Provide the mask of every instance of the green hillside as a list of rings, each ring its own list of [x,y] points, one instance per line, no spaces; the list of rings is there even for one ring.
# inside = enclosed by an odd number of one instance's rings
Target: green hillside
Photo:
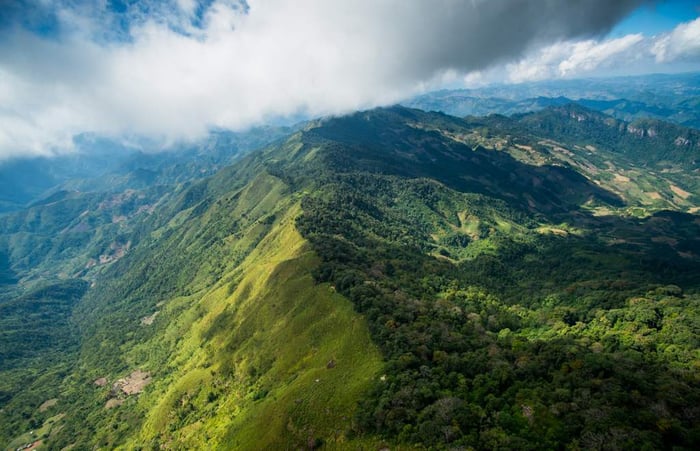
[[[692,152],[675,152],[678,133],[694,134],[679,127],[653,137],[656,144],[637,147],[628,130],[592,119],[580,121],[562,108],[522,117],[459,118],[395,107],[317,121],[279,143],[258,151],[205,179],[114,194],[60,194],[42,204],[1,218],[0,275],[5,281],[0,307],[11,325],[33,313],[48,346],[14,347],[23,326],[0,335],[0,349],[14,349],[20,360],[55,356],[50,365],[24,364],[35,373],[29,384],[4,358],[0,370],[4,380],[0,401],[0,442],[14,448],[40,440],[46,449],[398,449],[695,449],[700,441],[700,310],[700,219],[697,215],[700,199]],[[47,303],[60,306],[60,318],[39,308]]]
[[[583,206],[574,207],[584,189],[565,189],[578,179],[555,167],[539,166],[539,177],[552,183],[550,189],[526,190],[518,179],[498,190],[502,200],[471,193],[465,179],[494,173],[472,157],[452,182],[448,166],[436,168],[430,179],[388,176],[400,162],[409,166],[415,154],[387,159],[385,151],[360,160],[369,169],[392,163],[392,169],[381,174],[349,172],[346,165],[333,165],[322,195],[307,196],[299,226],[324,259],[317,280],[331,282],[367,316],[372,333],[387,359],[387,378],[363,404],[359,415],[361,430],[434,446],[471,446],[488,449],[548,449],[562,446],[595,448],[604,443],[614,449],[634,448],[641,442],[651,447],[690,446],[698,440],[697,417],[686,416],[687,408],[698,400],[697,351],[698,254],[689,248],[697,249],[698,216],[660,213],[641,221],[613,215],[596,216]],[[404,132],[423,145],[426,160],[416,167],[423,172],[433,160],[444,164],[481,151],[443,141],[432,146],[432,129],[447,130],[443,125],[432,123],[429,131],[414,131],[415,112],[400,112],[407,120],[403,128],[395,121],[391,133],[401,136]],[[374,131],[371,124],[343,138],[348,146],[355,146],[360,135],[365,143],[382,142],[383,136],[363,136]],[[361,127],[360,114],[333,125]],[[544,209],[540,205],[567,205],[567,210]],[[518,191],[533,198],[529,203],[518,197]],[[513,161],[509,173],[523,173]],[[599,193],[591,186],[588,197]],[[683,241],[683,250],[671,248]],[[659,417],[659,402],[666,408]],[[596,203],[607,199],[598,194]]]

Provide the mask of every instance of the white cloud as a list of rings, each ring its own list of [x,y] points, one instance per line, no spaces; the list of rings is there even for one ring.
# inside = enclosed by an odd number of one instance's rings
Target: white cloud
[[[557,68],[562,62],[571,56],[574,50],[575,42],[559,42],[540,49],[526,57],[515,63],[507,64],[505,71],[508,75],[508,82],[518,83],[528,81],[534,81],[555,78],[558,74]]]
[[[619,67],[640,59],[647,50],[639,45],[645,40],[642,34],[632,34],[620,38],[599,41],[593,40],[559,42],[539,50],[518,62],[506,66],[509,82],[518,83],[528,81],[536,81],[555,78],[562,78],[586,75],[600,68]]]
[[[212,127],[241,129],[273,117],[305,112],[313,115],[338,113],[395,102],[418,91],[459,79],[465,74],[519,58],[526,50],[582,36],[602,34],[641,1],[637,0],[581,0],[575,5],[557,0],[530,2],[502,0],[439,0],[416,2],[401,0],[249,0],[246,14],[238,1],[215,1],[202,16],[200,27],[191,22],[197,6],[192,0],[174,0],[177,8],[150,11],[137,2],[125,40],[115,40],[104,34],[111,30],[104,5],[86,14],[66,6],[57,13],[64,33],[57,39],[44,39],[18,29],[4,30],[0,38],[0,158],[21,154],[49,153],[68,146],[72,136],[85,131],[114,136],[126,133],[173,140],[198,137]],[[540,54],[541,61],[524,78],[545,76],[554,64],[563,64],[567,71],[585,70],[617,53],[613,46],[590,58],[573,56],[553,47],[552,55]]]
[[[651,47],[651,52],[655,57],[657,62],[667,62],[684,59],[700,59],[700,18],[693,21],[679,25],[669,34],[659,37]]]
[[[501,81],[517,83],[550,79],[580,77],[607,71],[659,71],[666,67],[659,64],[679,61],[700,63],[700,18],[693,21],[681,24],[671,31],[655,36],[647,37],[641,34],[630,34],[616,39],[603,39],[571,40],[561,41],[532,51],[516,62],[507,64],[497,70],[492,68],[490,75],[497,77],[499,72],[504,73],[505,77],[501,76]]]
[[[621,64],[623,57],[629,57],[631,49],[644,39],[642,34],[632,34],[620,38],[599,42],[588,40],[573,44],[571,55],[566,60],[559,62],[558,69],[560,75],[564,76],[592,71],[614,59],[617,64]]]

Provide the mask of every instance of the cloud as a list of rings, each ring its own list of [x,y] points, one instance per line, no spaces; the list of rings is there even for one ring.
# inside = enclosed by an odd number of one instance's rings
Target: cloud
[[[700,60],[700,18],[693,21],[679,25],[672,32],[657,39],[651,47],[651,52],[655,57],[657,62],[668,62],[678,60],[689,59]]]
[[[607,70],[614,73],[615,69],[629,73],[634,70],[645,72],[658,70],[659,67],[672,68],[672,63],[700,63],[700,18],[692,21],[680,24],[671,31],[654,36],[645,36],[641,34],[630,34],[619,38],[607,39],[565,40],[542,47],[525,54],[520,60],[491,70],[487,75],[480,74],[481,78],[497,79],[500,72],[502,82],[516,83],[561,78],[579,77]],[[465,78],[465,83],[469,83],[470,79]],[[688,65],[679,67],[686,69]]]
[[[632,34],[616,39],[608,40],[600,43],[590,40],[579,42],[574,44],[571,54],[568,58],[560,62],[558,67],[559,72],[562,76],[595,70],[601,65],[615,58],[619,64],[621,55],[629,55],[630,50],[643,40],[643,34]]]
[[[70,146],[72,136],[85,132],[116,136],[123,134],[143,135],[166,140],[193,139],[213,127],[240,129],[278,116],[334,114],[393,102],[466,73],[483,70],[518,59],[548,44],[602,35],[642,1],[634,0],[537,0],[437,0],[418,2],[399,0],[266,0],[197,2],[193,0],[173,0],[169,2],[125,2],[115,9],[116,2],[91,2],[89,9],[74,1],[44,1],[33,8],[15,8],[12,24],[5,23],[0,34],[0,158],[16,155],[51,153]],[[595,61],[583,57],[570,59],[571,70],[593,66]],[[599,49],[602,60],[615,51]],[[26,10],[33,20],[24,20],[20,13]]]
[[[599,41],[591,40],[559,42],[538,50],[532,54],[516,63],[508,64],[505,69],[508,74],[508,81],[516,83],[527,81],[531,81],[578,76],[594,71],[602,67],[619,66],[628,64],[633,60],[639,59],[645,50],[639,44],[645,40],[642,34],[632,34],[619,38]]]

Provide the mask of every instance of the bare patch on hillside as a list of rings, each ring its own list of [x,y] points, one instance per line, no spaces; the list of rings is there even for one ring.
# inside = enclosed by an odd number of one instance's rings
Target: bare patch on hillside
[[[151,377],[149,372],[139,370],[135,370],[128,376],[117,380],[113,385],[110,393],[111,397],[104,405],[104,409],[111,409],[124,403],[127,397],[141,393],[144,389],[151,381]],[[100,385],[95,381],[96,385],[103,386],[102,381],[106,383],[106,379],[100,377]]]
[[[99,264],[105,264],[110,263],[118,260],[122,258],[129,250],[131,246],[131,241],[126,242],[125,244],[114,242],[110,245],[109,251],[99,256]]]
[[[569,235],[569,232],[563,229],[552,227],[547,226],[543,226],[538,228],[537,227],[536,231],[541,234],[551,234],[565,237]]]
[[[123,404],[124,400],[122,399],[114,398],[110,398],[106,403],[104,407],[106,409],[110,409],[118,406],[122,404]]]
[[[677,186],[673,184],[670,184],[670,189],[677,195],[683,199],[688,199],[686,198],[690,197],[691,193],[688,192]]]
[[[150,373],[139,370],[135,370],[127,377],[117,380],[113,385],[113,392],[117,393],[120,391],[128,396],[140,393],[151,381]]]
[[[37,440],[29,445],[29,446],[22,448],[24,450],[28,450],[28,451],[37,449],[37,448],[43,444],[43,440]]]
[[[55,405],[58,401],[58,399],[57,398],[53,398],[48,400],[41,404],[39,408],[39,412],[44,412]]]
[[[153,314],[142,318],[141,319],[140,321],[142,325],[147,326],[148,326],[152,325],[155,319],[159,313],[159,311],[155,311]]]

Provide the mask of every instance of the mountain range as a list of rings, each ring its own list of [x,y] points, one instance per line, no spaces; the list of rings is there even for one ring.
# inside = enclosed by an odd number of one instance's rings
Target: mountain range
[[[700,73],[663,74],[574,80],[554,80],[468,89],[442,90],[420,95],[403,103],[404,105],[429,111],[438,111],[457,116],[499,114],[509,115],[537,111],[552,106],[562,106],[574,102],[587,108],[602,112],[628,122],[643,119],[655,118],[693,128],[700,129],[700,91],[699,87]]]
[[[562,99],[552,99],[537,112],[463,118],[396,105],[249,135],[228,135],[206,146],[169,156],[133,154],[102,175],[66,173],[8,200],[0,227],[0,442],[13,449],[29,444],[57,449],[696,449],[700,443],[700,309],[700,131],[650,117],[629,122]]]

